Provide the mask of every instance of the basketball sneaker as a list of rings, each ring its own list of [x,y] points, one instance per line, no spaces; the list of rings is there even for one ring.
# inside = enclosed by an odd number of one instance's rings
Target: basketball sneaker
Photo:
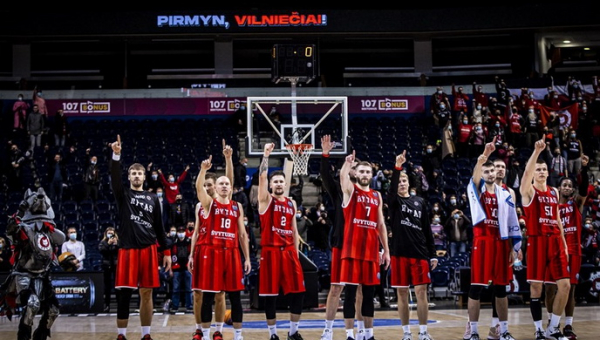
[[[494,327],[490,327],[489,332],[487,338],[489,340],[496,340],[500,339],[500,333],[499,324]]]
[[[294,333],[293,335],[289,335],[289,333],[288,332],[287,340],[303,340],[303,339],[299,332]]]
[[[324,329],[323,334],[322,332],[321,339],[319,340],[332,340],[333,332],[329,329]]]
[[[280,340],[280,339],[277,334],[273,334],[272,336],[271,334],[270,340]]]
[[[535,333],[535,340],[546,340],[545,331],[541,329],[537,329]]]
[[[507,331],[505,332],[500,336],[500,340],[515,340],[511,334]]]
[[[365,334],[364,330],[359,330],[356,335],[356,339],[354,340],[366,340],[365,338]]]
[[[212,336],[212,339],[215,340],[223,340],[223,336],[221,332],[217,331],[215,331]]]
[[[471,332],[470,323],[468,322],[467,321],[465,331],[463,336],[463,340],[469,340],[471,336]]]
[[[421,331],[418,335],[418,339],[421,340],[433,340],[429,333],[427,332],[425,332],[421,333]]]
[[[412,333],[408,332],[404,332],[402,339],[403,340],[412,340]]]
[[[565,325],[565,326],[563,329],[563,335],[567,337],[570,340],[577,340],[577,335],[574,333],[572,325]]]
[[[196,330],[193,334],[192,340],[202,340],[203,336],[203,334],[201,330],[200,329],[196,329]]]
[[[147,334],[145,335],[140,339],[143,340],[153,340],[150,335],[151,334]]]
[[[124,336],[126,335],[120,334],[119,334],[117,338],[117,340],[126,340],[128,339]]]
[[[480,340],[480,338],[478,334],[476,333],[471,333],[471,335],[469,339],[470,340]]]
[[[559,328],[547,328],[545,333],[546,339],[551,340],[568,340],[561,332]]]

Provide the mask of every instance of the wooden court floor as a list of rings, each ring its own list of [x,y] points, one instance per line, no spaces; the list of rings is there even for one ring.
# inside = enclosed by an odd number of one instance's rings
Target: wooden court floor
[[[61,315],[56,321],[53,327],[51,340],[75,339],[80,340],[116,340],[116,314],[99,314],[97,315]],[[435,306],[429,313],[429,331],[435,340],[458,340],[462,339],[467,319],[467,308],[439,309]],[[152,336],[154,340],[180,340],[191,339],[195,326],[193,314],[171,314],[155,313],[152,328]],[[600,340],[600,306],[596,304],[577,306],[575,311],[574,328],[580,340]],[[375,339],[380,340],[400,340],[402,333],[397,311],[391,310],[375,310]],[[527,339],[534,339],[530,312],[528,306],[517,307],[509,306],[509,329],[516,340]],[[253,310],[244,314],[244,340],[269,340],[263,312]],[[300,331],[305,340],[319,340],[324,324],[324,311],[304,311]],[[5,317],[0,317],[0,340],[16,339],[18,319],[9,320]],[[482,307],[479,327],[481,339],[486,339],[491,320],[491,309]],[[133,313],[130,318],[127,334],[128,340],[141,338],[138,315]],[[287,323],[288,313],[278,313],[278,333],[281,339],[285,340],[289,324]],[[345,340],[341,310],[337,315],[334,325],[334,340]],[[418,328],[416,318],[416,310],[411,312],[411,328],[413,339],[417,339]],[[230,326],[224,326],[224,340],[233,340],[233,331]],[[35,324],[40,320],[37,316]]]

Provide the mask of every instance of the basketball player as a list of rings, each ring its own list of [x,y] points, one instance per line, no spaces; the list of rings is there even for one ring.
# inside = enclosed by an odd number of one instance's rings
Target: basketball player
[[[513,276],[512,269],[513,259],[518,257],[521,244],[521,234],[512,193],[496,183],[496,165],[487,158],[495,151],[495,139],[485,145],[483,154],[479,156],[473,171],[472,181],[468,188],[469,201],[474,224],[473,233],[473,241],[471,265],[471,283],[468,301],[468,310],[471,335],[470,340],[479,340],[478,323],[480,312],[480,301],[482,290],[492,284],[493,293],[500,326],[500,340],[514,340],[508,329],[508,303],[506,287],[512,280]]]
[[[409,189],[410,185],[408,175],[402,171],[402,167],[406,160],[406,151],[396,157],[396,161],[392,176],[389,197],[388,195],[389,214],[392,231],[391,258],[391,286],[397,288],[399,316],[402,324],[403,334],[402,340],[412,340],[412,335],[410,331],[409,318],[410,314],[408,297],[410,285],[414,286],[417,302],[417,312],[419,324],[418,340],[433,340],[427,330],[428,312],[429,307],[427,285],[431,282],[429,266],[434,270],[438,263],[429,217],[427,213],[428,204],[422,197],[409,195]]]
[[[200,190],[198,194],[202,208],[202,227],[206,229],[205,241],[199,249],[201,258],[199,265],[202,271],[198,285],[203,294],[201,311],[202,333],[205,338],[209,338],[213,301],[216,293],[223,291],[228,293],[231,306],[231,314],[234,330],[234,340],[242,340],[242,330],[243,310],[241,300],[241,292],[244,288],[244,274],[248,274],[251,269],[249,254],[249,243],[244,224],[243,208],[241,204],[230,199],[232,190],[231,181],[225,176],[217,177],[215,189],[215,197],[210,196],[204,187],[204,180],[206,173],[212,166],[212,155],[201,163],[198,186]],[[243,255],[243,263],[240,251],[241,247]]]
[[[349,174],[355,160],[355,150],[352,154],[348,155],[340,171],[340,182],[343,194],[343,200],[342,207],[344,212],[345,224],[340,265],[340,283],[345,285],[344,316],[347,339],[354,339],[355,298],[358,285],[362,285],[363,300],[361,310],[365,324],[365,339],[374,339],[373,328],[374,304],[373,300],[375,286],[380,284],[379,272],[381,263],[387,270],[390,262],[387,234],[383,213],[383,201],[380,193],[376,190],[371,189],[369,185],[373,176],[372,164],[365,162],[359,162],[355,169],[356,183],[351,182]],[[379,254],[380,242],[384,252]]]
[[[559,328],[560,319],[565,307],[570,289],[570,279],[568,253],[561,220],[559,213],[558,190],[547,185],[548,170],[547,165],[542,159],[538,159],[539,155],[546,148],[545,135],[540,140],[536,141],[534,149],[526,165],[520,188],[527,228],[527,279],[530,284],[530,308],[535,327],[536,340],[549,339],[566,340]],[[557,289],[552,305],[552,312],[549,325],[544,333],[542,325],[542,309],[540,300],[544,282],[555,282]]]
[[[329,195],[335,209],[335,214],[331,233],[330,242],[332,250],[331,254],[330,287],[327,298],[326,305],[326,313],[325,328],[322,333],[321,340],[332,340],[333,332],[333,326],[341,294],[344,286],[340,284],[339,276],[340,254],[343,240],[344,216],[342,207],[343,197],[339,181],[335,181],[329,160],[329,152],[334,148],[335,144],[331,140],[331,135],[324,135],[321,139],[322,155],[320,167],[320,175],[322,182],[322,186]],[[362,304],[362,290],[360,286],[358,287],[355,306],[358,332],[355,340],[364,340],[364,321],[360,312],[360,307]],[[354,172],[354,166],[349,173],[351,181],[355,181]]]
[[[284,196],[286,185],[285,175],[283,171],[275,171],[268,176],[269,157],[274,148],[274,143],[267,143],[264,148],[263,158],[259,167],[258,208],[261,230],[261,252],[259,278],[259,295],[265,297],[265,314],[271,340],[279,340],[276,327],[276,300],[281,288],[288,299],[290,310],[290,327],[287,340],[302,340],[298,328],[303,306],[305,290],[304,277],[299,258],[299,235],[297,229],[295,216],[296,212],[296,203],[289,198]]]
[[[195,208],[195,227],[192,236],[191,247],[188,268],[192,274],[192,289],[194,293],[194,316],[196,325],[192,340],[201,340],[203,336],[201,328],[201,320],[202,292],[199,287],[199,283],[203,272],[200,266],[201,260],[199,248],[208,240],[206,237],[206,228],[202,228],[202,204],[198,202]],[[223,340],[222,334],[226,309],[225,294],[224,291],[215,294],[215,324],[216,328],[213,334],[213,340]],[[226,168],[225,175],[233,183],[233,173],[232,148],[223,140],[223,152],[226,162]],[[204,187],[209,196],[216,198],[214,187],[218,176],[213,172],[206,172],[204,183]],[[196,177],[196,192],[198,195],[201,190],[199,179],[201,177]],[[201,201],[199,195],[197,200]],[[196,262],[199,265],[195,267]]]
[[[118,263],[115,280],[115,289],[119,289],[117,305],[117,340],[126,340],[126,334],[129,318],[129,309],[132,291],[139,288],[141,333],[143,340],[151,340],[151,326],[153,315],[153,307],[152,298],[153,288],[159,287],[157,241],[162,249],[166,248],[166,236],[162,222],[160,205],[156,194],[142,190],[145,179],[145,167],[138,163],[132,164],[128,170],[129,188],[123,187],[121,164],[120,160],[122,148],[120,135],[117,135],[117,141],[112,143],[111,147],[113,151],[110,170],[112,190],[115,196],[120,221],[118,231],[120,237],[119,242]],[[171,265],[171,257],[163,256],[165,272],[169,270]]]
[[[571,340],[577,340],[577,337],[573,330],[572,325],[576,301],[575,300],[575,291],[581,266],[582,257],[581,246],[582,216],[583,206],[587,198],[589,181],[588,170],[589,159],[585,154],[582,158],[582,165],[580,175],[580,182],[576,193],[573,181],[570,177],[563,177],[559,182],[559,211],[569,256],[569,260],[570,282],[571,286],[565,308],[565,325],[563,329],[564,336]],[[545,287],[546,291],[545,296],[545,303],[548,313],[551,314],[554,299],[556,294],[557,286],[552,282],[546,282]]]

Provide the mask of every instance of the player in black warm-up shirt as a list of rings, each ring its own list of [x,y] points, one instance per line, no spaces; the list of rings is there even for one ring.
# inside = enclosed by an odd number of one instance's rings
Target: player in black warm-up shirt
[[[411,334],[409,326],[409,317],[408,292],[410,285],[414,285],[417,301],[417,312],[419,324],[419,340],[432,340],[427,331],[428,309],[427,286],[430,282],[429,272],[430,262],[433,270],[437,265],[438,261],[436,257],[434,241],[427,212],[429,203],[421,197],[409,195],[409,179],[407,174],[401,171],[406,160],[405,151],[396,157],[388,199],[390,221],[392,230],[391,247],[391,286],[397,288],[398,300],[398,309],[404,334],[402,339],[411,339]]]
[[[115,281],[115,288],[120,290],[117,306],[117,321],[118,335],[117,340],[126,340],[126,332],[128,324],[130,300],[133,290],[139,288],[141,333],[144,340],[151,340],[150,331],[153,315],[152,292],[154,287],[159,287],[157,241],[162,249],[166,249],[166,237],[162,221],[160,205],[157,196],[153,193],[143,190],[143,184],[145,180],[145,167],[137,162],[128,168],[129,188],[124,187],[122,179],[121,159],[121,138],[117,135],[117,141],[111,144],[113,152],[110,168],[112,190],[115,196],[119,217],[118,232],[120,236],[117,270]],[[165,271],[170,270],[171,256],[164,256],[164,263]]]

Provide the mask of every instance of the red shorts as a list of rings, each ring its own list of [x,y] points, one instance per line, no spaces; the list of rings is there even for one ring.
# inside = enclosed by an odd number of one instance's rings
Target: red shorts
[[[560,235],[545,235],[543,236],[529,236],[527,240],[527,252],[526,256],[527,262],[527,282],[555,282],[560,279],[570,278],[569,265],[566,254],[564,243]]]
[[[332,247],[331,257],[330,272],[330,284],[339,285],[340,285],[340,276],[341,254],[341,249],[336,247]]]
[[[424,259],[420,259],[397,256],[392,256],[390,268],[391,274],[391,286],[397,288],[408,288],[411,284],[414,286],[431,283],[429,267],[429,261]]]
[[[259,296],[275,296],[279,295],[280,287],[284,294],[305,292],[305,287],[303,271],[299,260],[298,253],[294,246],[281,247],[263,246],[261,250],[259,277]]]
[[[241,257],[239,248],[227,248],[208,246],[203,246],[200,251],[200,257],[201,267],[193,269],[195,273],[199,268],[202,273],[211,275],[199,276],[198,287],[201,291],[214,292],[227,291],[225,292],[241,291],[245,289],[244,280],[244,275]]]
[[[580,255],[569,255],[569,267],[568,269],[570,273],[570,282],[573,286],[574,285],[579,283],[579,275],[581,268],[582,260],[582,256]]]
[[[475,237],[472,245],[471,270],[471,284],[480,285],[508,285],[513,279],[513,272],[510,260],[510,253],[512,250],[512,245],[510,240],[502,240],[496,237],[491,236]]]
[[[361,284],[364,285],[380,285],[380,267],[378,263],[374,261],[370,261],[348,258],[342,258],[340,265],[340,284],[344,285],[347,284],[357,285]]]
[[[152,245],[145,248],[137,249],[126,249],[120,248],[118,251],[118,263],[116,268],[115,285],[115,289],[124,288],[156,288],[160,286],[159,275],[159,269],[157,249],[157,245]]]

